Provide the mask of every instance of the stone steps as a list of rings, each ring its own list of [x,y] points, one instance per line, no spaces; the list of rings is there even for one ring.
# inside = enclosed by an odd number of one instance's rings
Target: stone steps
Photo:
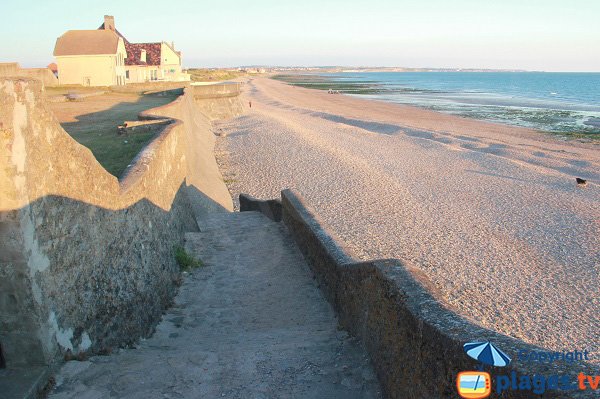
[[[68,362],[58,377],[58,385],[51,398],[98,397],[167,398],[380,398],[379,387],[367,354],[356,341],[338,329],[334,313],[316,286],[311,273],[302,256],[283,226],[256,212],[212,214],[198,221],[201,231],[186,234],[186,251],[203,261],[204,266],[188,274],[176,298],[174,306],[166,313],[153,336],[139,345],[137,349],[123,350],[113,356],[92,358],[87,362]]]

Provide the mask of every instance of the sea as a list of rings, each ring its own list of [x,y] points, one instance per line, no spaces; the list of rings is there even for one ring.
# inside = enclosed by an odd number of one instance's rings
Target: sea
[[[600,141],[600,73],[503,72],[345,72],[341,73],[325,73],[306,78],[304,84],[296,78],[292,83],[307,87],[336,90],[350,95],[421,107],[441,112],[490,121],[526,127],[570,137],[581,137]]]

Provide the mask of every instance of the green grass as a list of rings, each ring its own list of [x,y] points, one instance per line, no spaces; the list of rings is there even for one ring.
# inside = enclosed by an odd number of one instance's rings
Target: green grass
[[[228,80],[237,78],[241,76],[245,76],[247,74],[245,72],[237,71],[231,71],[220,69],[190,69],[186,71],[191,74],[191,81],[203,82]]]
[[[342,82],[329,79],[328,78],[316,75],[275,75],[271,79],[282,81],[291,85],[312,89],[328,91],[329,90],[339,91],[340,93],[355,94],[376,94],[389,91],[380,85],[369,82],[351,81],[347,80]]]
[[[600,132],[596,130],[594,131],[554,131],[549,133],[554,135],[561,136],[567,139],[577,139],[592,142],[596,144],[600,144]]]
[[[203,262],[199,260],[194,258],[186,252],[184,248],[180,246],[175,246],[174,248],[175,258],[179,266],[181,271],[190,271],[198,268],[204,266]]]
[[[151,131],[120,136],[117,132],[117,126],[128,120],[137,120],[139,112],[170,103],[177,98],[176,93],[162,96],[154,95],[139,95],[119,94],[124,99],[110,108],[102,111],[79,115],[76,122],[63,123],[62,126],[76,141],[90,149],[100,164],[110,173],[117,177],[121,176],[127,167],[141,150],[163,127],[159,126]],[[82,101],[82,107],[88,101],[93,101],[98,97],[91,97]]]

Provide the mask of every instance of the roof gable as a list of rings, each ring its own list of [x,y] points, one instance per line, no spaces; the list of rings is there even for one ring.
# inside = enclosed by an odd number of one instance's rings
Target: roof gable
[[[54,56],[90,55],[116,54],[118,49],[119,37],[115,32],[107,30],[69,30],[57,39],[54,51]]]

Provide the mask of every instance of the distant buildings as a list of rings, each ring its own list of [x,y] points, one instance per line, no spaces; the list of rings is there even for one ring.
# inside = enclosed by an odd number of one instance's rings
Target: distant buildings
[[[165,42],[145,43],[131,43],[115,28],[114,16],[105,16],[103,24],[97,30],[71,30],[66,32],[57,40],[54,52],[58,69],[58,76],[60,84],[80,84],[86,86],[105,86],[154,81],[190,81],[190,75],[181,71],[181,52],[175,50],[173,45]]]

